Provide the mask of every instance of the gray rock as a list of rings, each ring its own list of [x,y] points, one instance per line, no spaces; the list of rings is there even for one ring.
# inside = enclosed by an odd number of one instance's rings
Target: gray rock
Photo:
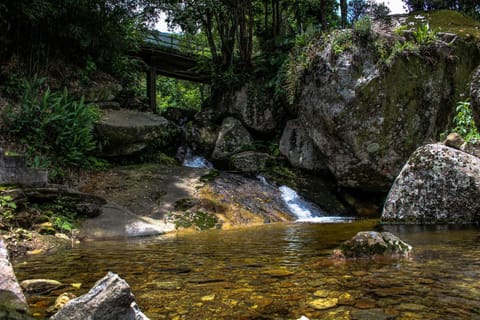
[[[328,171],[328,168],[325,159],[312,140],[305,129],[305,127],[299,119],[298,119],[288,121],[282,135],[279,146],[280,152],[288,159],[292,166],[299,168],[320,172]]]
[[[338,249],[334,250],[333,256],[336,258],[375,258],[379,256],[396,257],[406,257],[410,255],[412,251],[412,247],[389,232],[363,231],[365,232],[359,232],[351,239],[343,243]]]
[[[460,150],[461,150],[476,157],[480,157],[480,141],[475,140],[471,140],[471,141],[466,142],[461,145]]]
[[[96,137],[98,141],[97,152],[100,156],[112,157],[116,156],[129,155],[139,152],[153,144],[167,146],[174,138],[178,133],[177,128],[173,124],[163,117],[149,113],[145,113],[128,110],[108,110],[103,115],[99,122],[95,126]]]
[[[2,319],[8,319],[7,316],[10,311],[12,314],[12,320],[13,318],[13,314],[18,311],[25,312],[28,308],[24,294],[17,280],[10,262],[6,246],[2,238],[0,236],[0,315],[4,312],[6,318],[0,317]]]
[[[454,48],[440,42],[429,48],[428,57],[435,58],[435,63],[428,63],[426,57],[420,55],[398,54],[387,64],[382,62],[374,46],[363,46],[359,44],[337,55],[332,48],[335,36],[333,36],[317,50],[319,52],[301,78],[301,92],[296,102],[300,119],[305,126],[306,130],[318,148],[325,156],[329,167],[341,186],[358,188],[368,190],[386,192],[408,158],[420,145],[437,138],[447,125],[455,110],[455,98],[467,83],[474,61],[479,61],[479,50],[472,44],[456,41]],[[453,65],[448,53],[458,55]]]
[[[229,113],[238,118],[244,123],[247,128],[260,132],[270,132],[276,127],[277,123],[275,117],[276,110],[273,105],[271,97],[264,92],[260,92],[260,88],[263,88],[262,84],[257,84],[254,82],[246,85],[232,95],[232,102],[225,102],[229,107],[228,109]]]
[[[267,162],[270,157],[268,154],[264,153],[249,151],[245,151],[247,152],[243,152],[233,155],[230,159],[230,169],[246,173],[256,173],[264,170],[267,166]]]
[[[42,186],[48,184],[48,174],[47,170],[42,170],[38,169],[28,168],[26,164],[26,160],[24,156],[11,156],[5,155],[2,149],[0,147],[0,184],[11,184],[27,186]]]
[[[464,152],[438,144],[430,144],[419,148],[410,158],[396,179],[387,197],[382,215],[382,222],[393,223],[432,224],[445,223],[469,223],[480,222],[480,168],[480,159]]]
[[[480,66],[478,66],[473,73],[473,75],[470,82],[470,92],[471,106],[474,119],[476,124],[477,124],[477,129],[480,122]]]
[[[242,151],[246,148],[251,147],[253,140],[249,132],[245,128],[240,121],[231,117],[227,117],[222,123],[221,127],[219,131],[214,150],[212,154],[212,159],[217,160],[227,160],[231,156]]]
[[[92,320],[96,319],[109,320],[149,320],[139,309],[135,302],[135,299],[128,284],[115,273],[109,272],[105,277],[95,283],[94,287],[86,294],[70,301],[58,312],[49,319],[54,320]]]

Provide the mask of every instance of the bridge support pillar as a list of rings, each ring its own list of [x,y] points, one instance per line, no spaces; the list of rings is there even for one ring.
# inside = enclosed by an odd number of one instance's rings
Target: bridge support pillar
[[[156,69],[154,66],[150,66],[147,71],[147,95],[149,102],[149,107],[150,109],[153,113],[157,113],[156,92]]]

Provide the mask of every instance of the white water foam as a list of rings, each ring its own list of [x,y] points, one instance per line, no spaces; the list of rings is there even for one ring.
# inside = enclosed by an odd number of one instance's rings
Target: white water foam
[[[328,216],[319,208],[313,204],[303,199],[292,189],[287,186],[281,186],[279,189],[282,195],[282,198],[289,209],[297,218],[296,222],[323,223],[338,223],[351,222],[354,218],[350,217],[332,216]]]
[[[211,163],[203,157],[192,154],[194,153],[192,151],[188,146],[185,155],[185,157],[182,164],[183,166],[193,168],[201,168],[212,169],[214,168],[212,163]]]

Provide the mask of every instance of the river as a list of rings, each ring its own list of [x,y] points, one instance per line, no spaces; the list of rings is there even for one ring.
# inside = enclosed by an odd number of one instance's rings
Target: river
[[[81,290],[70,288],[77,295],[82,294],[109,271],[116,272],[130,284],[140,307],[150,319],[299,319],[302,315],[315,319],[480,319],[480,232],[477,228],[400,226],[385,227],[414,247],[415,253],[411,259],[396,260],[335,262],[329,258],[332,249],[361,230],[371,230],[377,221],[360,220],[347,223],[310,224],[306,223],[276,224],[230,230],[219,230],[128,240],[86,242],[69,249],[50,254],[33,256],[15,263],[14,267],[20,281],[31,277],[55,279],[65,283],[82,283]],[[29,297],[33,312],[43,316],[45,309],[60,292],[53,292],[51,296]],[[317,310],[311,306],[312,300],[336,298],[338,302],[335,307],[325,310]]]

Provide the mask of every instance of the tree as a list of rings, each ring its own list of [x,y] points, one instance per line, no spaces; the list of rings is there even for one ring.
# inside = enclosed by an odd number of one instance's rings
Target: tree
[[[421,11],[419,10],[427,11],[443,9],[447,9],[459,11],[466,13],[475,18],[480,19],[480,3],[476,0],[402,0],[410,11]]]
[[[353,23],[362,17],[367,15],[373,18],[380,19],[386,18],[390,12],[389,8],[383,3],[377,3],[371,0],[351,0],[349,3],[348,15],[350,23]]]

